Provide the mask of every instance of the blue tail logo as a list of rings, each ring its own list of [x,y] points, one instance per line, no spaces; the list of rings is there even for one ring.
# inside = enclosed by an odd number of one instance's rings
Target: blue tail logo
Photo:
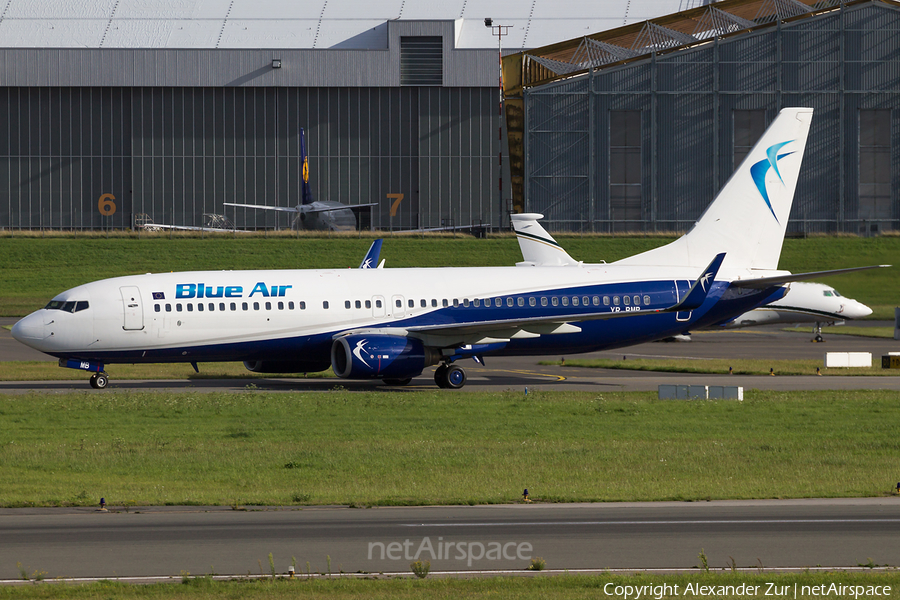
[[[767,192],[765,180],[767,174],[770,169],[773,169],[781,182],[784,183],[778,168],[778,161],[795,152],[789,152],[779,155],[778,152],[782,147],[790,143],[795,140],[791,140],[779,143],[769,147],[766,152],[767,157],[751,166],[750,171],[751,176],[761,195],[776,221],[780,223],[773,208]]]

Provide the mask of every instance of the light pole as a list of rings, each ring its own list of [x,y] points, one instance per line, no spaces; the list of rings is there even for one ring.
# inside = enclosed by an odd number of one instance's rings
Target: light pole
[[[490,27],[492,31],[492,35],[498,37],[498,60],[499,70],[498,85],[499,89],[498,110],[498,188],[499,196],[498,225],[498,230],[502,229],[503,217],[502,168],[502,131],[503,109],[503,83],[502,60],[502,36],[508,35],[508,31],[513,26],[505,25],[494,25],[491,18],[485,18],[484,23],[486,27]]]

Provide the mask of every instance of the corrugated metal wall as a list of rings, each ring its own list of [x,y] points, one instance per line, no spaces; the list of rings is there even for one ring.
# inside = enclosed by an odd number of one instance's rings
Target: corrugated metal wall
[[[305,127],[315,199],[358,204],[376,202],[371,219],[376,228],[401,229],[496,220],[497,89],[485,88],[396,87],[390,88],[140,87],[0,87],[0,228],[130,228],[136,215],[147,214],[155,223],[202,226],[204,213],[226,214],[239,227],[290,227],[289,214],[223,207],[224,202],[292,206],[300,202],[299,130]],[[389,213],[397,194],[405,195],[393,217]]]
[[[856,233],[872,231],[870,225],[859,218],[859,110],[892,109],[891,180],[892,221],[877,225],[882,229],[900,229],[900,93],[900,56],[897,52],[900,35],[900,12],[879,2],[857,6],[672,53],[525,91],[525,210],[545,213],[553,230],[614,231],[617,225],[610,220],[609,123],[611,110],[642,110],[641,220],[633,225],[643,231],[675,231],[687,229],[701,214],[734,169],[733,120],[735,110],[764,110],[769,123],[784,106],[813,106],[816,110],[789,226],[790,233],[846,231]]]

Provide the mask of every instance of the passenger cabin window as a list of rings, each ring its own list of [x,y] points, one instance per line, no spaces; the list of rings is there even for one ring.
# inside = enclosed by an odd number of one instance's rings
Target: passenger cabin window
[[[350,309],[351,307],[351,302],[348,300],[346,300],[345,303],[345,309]]]
[[[329,307],[329,302],[327,301],[323,301],[323,307],[324,309],[328,309]]]
[[[502,303],[501,299],[499,298],[495,298],[495,307],[501,307]]]
[[[365,303],[365,308],[370,309],[371,307],[371,302],[370,300],[366,300]]]
[[[409,299],[408,302],[408,307],[410,308],[414,308],[415,306],[415,302],[413,299]]]
[[[272,306],[271,302],[266,302],[265,305],[266,310],[271,310]]]
[[[284,303],[281,301],[279,301],[277,305],[279,311],[284,309]]]
[[[425,308],[427,307],[427,302],[425,299],[421,299],[420,302],[420,307]]]
[[[380,300],[376,300],[375,303],[376,308],[382,308],[382,301]]]
[[[198,303],[197,308],[199,309],[197,310],[201,312],[204,310],[204,306],[202,303]]]
[[[306,305],[305,301],[300,301],[299,303],[299,307],[301,310],[305,310],[306,309]]]
[[[360,309],[362,306],[361,301],[357,300],[355,302],[355,307],[356,309]]]

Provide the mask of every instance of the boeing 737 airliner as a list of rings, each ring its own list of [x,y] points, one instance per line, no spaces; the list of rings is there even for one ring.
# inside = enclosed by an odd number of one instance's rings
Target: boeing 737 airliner
[[[511,216],[527,259],[514,267],[315,270],[215,271],[135,275],[92,282],[58,294],[47,306],[20,320],[11,331],[17,340],[58,358],[61,366],[92,371],[91,385],[101,389],[109,383],[104,367],[117,363],[185,362],[243,361],[250,371],[271,373],[319,371],[331,366],[338,378],[380,379],[389,384],[405,384],[436,363],[435,381],[440,387],[461,388],[467,379],[458,359],[474,358],[481,363],[486,355],[527,355],[584,352],[618,347],[664,338],[725,321],[783,296],[787,282],[821,276],[823,272],[796,275],[776,270],[812,117],[812,108],[784,108],[690,232],[668,245],[610,264],[585,264],[572,260],[539,225],[535,213]]]

